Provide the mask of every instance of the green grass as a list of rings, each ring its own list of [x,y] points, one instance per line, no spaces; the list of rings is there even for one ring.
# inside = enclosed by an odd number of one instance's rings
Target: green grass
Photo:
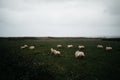
[[[0,80],[113,80],[120,79],[119,75],[120,73],[120,42],[118,41],[103,41],[96,39],[69,39],[65,38],[67,39],[43,39],[33,40],[35,39],[22,40],[16,39],[18,40],[1,39],[0,42]],[[81,50],[85,52],[85,57],[82,59],[76,59],[74,56],[75,51],[78,50],[80,50],[76,47],[80,44],[85,45],[86,49]],[[105,49],[98,49],[96,48],[97,44],[103,44],[103,46],[110,45],[113,47],[113,50],[109,51],[105,51]],[[54,48],[61,51],[61,55],[60,56],[56,56],[52,54],[51,55],[50,48]],[[20,46],[25,44],[29,45],[27,46],[34,45],[36,48],[33,50],[29,50],[28,48],[20,50]],[[73,44],[75,46],[69,50],[66,46],[69,44]],[[56,45],[58,44],[62,44],[64,46],[61,48],[57,48]]]

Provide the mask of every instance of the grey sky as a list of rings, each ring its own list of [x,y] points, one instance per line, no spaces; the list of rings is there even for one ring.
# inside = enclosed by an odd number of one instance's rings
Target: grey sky
[[[119,36],[120,38],[120,0],[0,0],[0,37],[6,37],[33,36],[64,36],[62,37],[66,36],[71,37],[69,36],[80,37],[105,37],[103,36],[109,37],[114,36]]]

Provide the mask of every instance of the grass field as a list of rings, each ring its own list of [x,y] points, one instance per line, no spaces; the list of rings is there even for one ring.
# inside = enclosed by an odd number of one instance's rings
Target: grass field
[[[120,78],[120,41],[105,41],[98,39],[76,39],[64,38],[62,39],[0,39],[0,80],[119,80]],[[85,52],[85,57],[82,59],[76,59],[74,55],[75,51],[78,50],[80,50],[76,47],[80,44],[85,45],[86,48],[81,50]],[[103,46],[112,46],[113,48],[114,49],[110,51],[106,51],[105,49],[98,49],[96,48],[97,44],[103,44]],[[51,55],[50,49],[52,47],[62,52],[60,56],[56,56],[52,54]],[[35,47],[35,49],[31,50],[27,48],[25,49],[20,49],[20,46],[25,44],[29,45],[27,46],[34,45]],[[74,46],[73,48],[69,49],[65,46],[69,44],[73,44]],[[57,48],[56,45],[58,44],[62,44],[64,46],[61,48]]]

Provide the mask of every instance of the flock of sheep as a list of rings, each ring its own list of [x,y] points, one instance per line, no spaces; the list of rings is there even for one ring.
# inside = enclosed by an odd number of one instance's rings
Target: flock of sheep
[[[25,44],[25,45],[19,47],[22,49],[28,48],[28,45]],[[35,46],[29,46],[29,49],[35,49]]]
[[[112,47],[108,46],[106,46],[105,49],[108,50],[112,50]],[[103,45],[98,44],[97,47],[98,48],[103,48]]]
[[[75,53],[75,57],[77,58],[81,58],[85,56],[84,52],[82,51],[77,50]],[[51,49],[51,53],[53,53],[55,55],[60,55],[61,53],[61,52],[52,48]],[[78,48],[83,49],[86,47],[83,45],[79,45]],[[74,46],[72,45],[67,45],[67,48],[72,48]],[[62,45],[57,45],[58,48],[62,47]]]
[[[81,51],[77,50],[76,52],[75,50],[75,57],[77,58],[81,58],[85,57],[85,55],[83,51]],[[52,48],[49,50],[51,50],[51,54],[52,53],[55,55],[60,55],[61,53],[61,52]],[[27,48],[27,47],[30,49],[35,49],[35,46],[30,46],[28,47],[28,45],[24,45],[20,47],[22,49]],[[103,45],[99,44],[98,43],[97,48],[100,49],[104,48]],[[110,51],[108,50],[112,50],[112,47],[108,46],[107,47],[106,45],[105,50]],[[81,49],[85,49],[85,46],[83,45],[79,45],[78,48]],[[67,48],[72,48],[74,46],[72,45],[67,45]],[[57,45],[57,48],[61,48],[63,46],[61,45]]]
[[[85,57],[85,55],[83,51],[81,51],[77,50],[75,53],[75,57],[77,58],[81,58]],[[56,50],[52,48],[51,49],[51,53],[53,53],[55,55],[60,55],[61,54],[60,51]],[[112,47],[108,46],[110,47],[106,46],[105,48],[107,51],[112,50]],[[85,49],[85,46],[83,45],[79,45],[78,48],[81,49]],[[98,44],[97,47],[98,48],[104,48],[103,45]],[[74,46],[72,45],[67,45],[67,48],[72,48]],[[58,48],[62,47],[62,45],[57,45]]]

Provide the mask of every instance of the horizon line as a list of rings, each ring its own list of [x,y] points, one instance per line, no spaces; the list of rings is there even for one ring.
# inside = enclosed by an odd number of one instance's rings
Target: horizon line
[[[0,36],[0,38],[31,38],[29,37],[34,38],[43,38],[41,37],[47,38],[51,38],[49,37],[54,38],[120,38],[120,36],[97,36],[99,37],[95,36],[94,37],[90,36]]]

